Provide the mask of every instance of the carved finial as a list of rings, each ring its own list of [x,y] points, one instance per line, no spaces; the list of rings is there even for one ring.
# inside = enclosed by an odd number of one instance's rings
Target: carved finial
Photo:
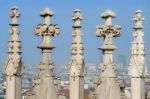
[[[8,58],[7,62],[5,66],[5,71],[7,75],[17,75],[22,76],[24,73],[24,69],[25,69],[24,65],[22,61],[21,54],[21,42],[19,38],[19,35],[20,31],[18,25],[20,24],[17,22],[20,15],[20,12],[19,12],[17,7],[15,6],[13,7],[12,7],[10,12],[10,16],[12,20],[11,24],[9,25],[11,25],[10,32],[10,38],[8,46]]]
[[[55,13],[48,8],[45,8],[40,14],[41,17],[44,17],[45,20],[44,21],[45,24],[49,25],[50,23],[50,16],[51,18],[54,14]]]
[[[105,24],[108,25],[112,25],[112,18],[115,18],[116,14],[112,11],[111,10],[107,10],[101,14],[101,17],[106,20]]]
[[[137,10],[136,13],[136,14],[137,15],[133,16],[132,20],[133,19],[135,26],[134,28],[143,28],[142,23],[144,21],[144,17],[142,15],[142,11],[141,10]]]
[[[20,12],[19,12],[17,7],[15,6],[13,7],[12,8],[9,14],[12,20],[11,25],[14,24],[18,24],[18,19],[20,16],[21,15]]]
[[[117,15],[115,13],[110,10],[106,10],[108,11],[103,12],[101,15],[102,18],[106,20],[105,24],[103,25],[97,26],[96,29],[96,36],[99,37],[101,36],[104,37],[104,45],[112,45],[112,37],[115,37],[120,36],[121,28],[119,25],[112,25],[112,18],[113,18]]]
[[[53,24],[48,25],[44,24],[38,24],[36,27],[35,31],[35,35],[40,36],[55,36],[59,35],[59,26],[57,24],[53,25]]]
[[[50,23],[50,17],[54,15],[54,11],[53,13],[50,9],[49,11],[49,8],[45,8],[45,10],[41,12],[40,16],[44,17],[45,21],[44,19],[44,24],[38,24],[36,27],[35,31],[35,35],[40,36],[44,37],[43,38],[43,43],[46,44],[50,44],[51,40],[50,42],[50,37],[53,36],[59,35],[59,26],[56,24],[54,24],[54,25]]]
[[[40,16],[44,17],[47,16],[53,16],[54,14],[55,13],[48,8],[46,8],[41,12]]]
[[[76,9],[74,12],[74,14],[72,18],[72,19],[74,22],[74,26],[72,26],[76,28],[77,27],[81,27],[81,20],[83,20],[83,15],[82,17],[81,13],[79,9]]]

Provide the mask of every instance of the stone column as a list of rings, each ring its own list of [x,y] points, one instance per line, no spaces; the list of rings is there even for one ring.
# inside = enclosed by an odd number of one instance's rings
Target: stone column
[[[22,90],[21,89],[22,82],[21,78],[24,73],[24,70],[25,68],[22,61],[21,52],[21,43],[20,45],[21,41],[20,42],[19,38],[20,31],[18,27],[19,26],[18,21],[19,16],[20,18],[20,14],[17,7],[13,7],[10,12],[11,21],[10,26],[11,26],[10,31],[10,38],[8,48],[8,55],[5,67],[6,79],[6,99],[21,99]]]
[[[71,58],[70,63],[68,69],[70,85],[70,91],[69,96],[70,98],[68,99],[84,99],[84,77],[86,72],[85,70],[85,66],[83,54],[85,53],[83,53],[84,47],[83,49],[82,35],[83,35],[80,29],[82,28],[80,27],[82,27],[80,23],[83,18],[81,14],[79,9],[76,9],[74,12],[74,14],[72,18],[73,22],[74,20],[74,25],[72,26],[74,29],[73,34],[72,32],[73,40],[71,48]]]
[[[113,53],[116,48],[113,44],[112,39],[113,37],[117,37],[120,36],[120,32],[121,28],[119,25],[113,25],[112,22],[112,17],[113,19],[116,15],[115,13],[110,10],[106,10],[108,11],[103,12],[101,16],[102,18],[106,20],[105,24],[100,26],[97,26],[96,29],[96,36],[98,37],[102,37],[104,38],[104,42],[102,47],[98,49],[102,50],[103,56],[103,62],[100,66],[101,73],[99,77],[96,80],[95,78],[96,90],[92,97],[96,97],[92,99],[121,99],[121,92],[119,84],[117,80],[116,72],[117,68],[115,64],[113,62]]]
[[[43,41],[42,42],[40,46],[37,48],[40,48],[42,51],[42,56],[41,61],[38,67],[39,71],[35,77],[34,76],[33,84],[34,82],[33,90],[33,94],[35,95],[34,99],[58,99],[58,94],[57,89],[55,85],[56,85],[54,80],[56,80],[53,73],[54,65],[54,64],[51,57],[52,51],[55,47],[52,43],[51,41],[51,37],[53,37],[59,34],[59,28],[57,24],[54,25],[50,23],[50,16],[51,18],[54,14],[54,12],[53,12],[47,8],[43,11],[42,11],[40,15],[44,18],[44,23],[42,24],[38,24],[36,27],[35,31],[35,35],[40,36],[42,36]]]
[[[138,10],[137,9],[135,17],[134,15],[133,18],[133,20],[135,25],[134,28],[135,32],[133,34],[134,39],[133,40],[131,50],[131,56],[128,71],[129,69],[129,74],[131,78],[131,96],[132,98],[130,99],[145,99],[145,87],[144,89],[145,83],[145,78],[147,75],[147,69],[145,55],[145,50],[144,43],[143,39],[144,33],[142,30],[143,28],[142,23],[144,19],[144,17],[142,15],[142,11]]]

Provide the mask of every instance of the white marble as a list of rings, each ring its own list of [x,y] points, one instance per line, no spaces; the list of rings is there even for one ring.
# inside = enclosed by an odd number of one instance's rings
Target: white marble
[[[19,12],[17,7],[13,7],[10,12],[11,21],[10,26],[11,26],[10,31],[10,38],[8,48],[8,55],[6,63],[4,69],[5,67],[6,79],[6,99],[21,99],[22,90],[21,87],[22,83],[21,80],[23,73],[24,75],[25,68],[22,61],[21,52],[21,43],[20,45],[21,41],[20,42],[19,38],[20,31],[18,27],[19,26],[18,21],[18,19],[20,16],[21,15],[20,12]]]
[[[59,83],[58,79],[59,80],[60,80],[59,78],[54,76],[53,71],[55,65],[54,64],[52,61],[52,49],[56,48],[55,47],[52,43],[51,41],[51,37],[55,37],[55,36],[59,35],[59,26],[56,24],[52,24],[50,23],[50,19],[54,14],[55,13],[48,9],[50,8],[45,8],[45,10],[41,12],[40,16],[44,18],[44,23],[42,24],[38,24],[36,27],[35,31],[35,35],[40,36],[41,36],[43,41],[42,42],[40,46],[37,48],[40,48],[42,51],[42,56],[41,61],[38,67],[39,71],[34,77],[33,80],[33,86],[32,93],[27,97],[30,99],[58,99],[58,93],[57,86]]]
[[[83,51],[84,49],[82,39],[82,35],[83,35],[80,29],[81,29],[81,21],[83,18],[81,14],[79,9],[76,9],[74,12],[74,14],[72,18],[73,22],[74,20],[74,24],[73,26],[74,30],[72,34],[73,38],[73,40],[71,48],[71,58],[68,69],[70,85],[68,86],[70,86],[69,89],[70,87],[69,99],[84,99],[84,77],[86,73],[85,65],[84,60],[83,53],[84,55]]]
[[[113,19],[116,15],[115,13],[110,10],[108,10],[103,13],[102,13],[101,17],[106,20],[105,24],[100,26],[97,26],[96,29],[96,33],[97,37],[102,37],[104,38],[104,42],[101,48],[99,48],[103,53],[103,62],[100,66],[101,73],[94,81],[95,85],[96,83],[96,88],[95,92],[90,94],[90,99],[121,99],[121,95],[120,84],[116,75],[117,66],[113,63],[113,52],[116,48],[113,44],[112,39],[113,37],[117,37],[120,36],[121,31],[120,33],[121,27],[118,25],[113,25],[112,22],[112,17]]]
[[[128,72],[131,78],[131,99],[145,99],[145,91],[144,87],[145,83],[145,78],[148,74],[146,62],[145,55],[145,50],[144,43],[143,39],[144,33],[142,30],[143,26],[142,25],[143,20],[144,22],[144,17],[142,15],[142,11],[138,10],[137,9],[135,17],[134,15],[133,18],[134,23],[135,27],[134,25],[135,32],[133,34],[133,38],[131,50],[131,56],[129,65],[128,70]]]

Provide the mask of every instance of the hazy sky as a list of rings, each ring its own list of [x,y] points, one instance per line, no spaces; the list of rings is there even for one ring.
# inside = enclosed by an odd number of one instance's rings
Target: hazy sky
[[[35,66],[39,63],[41,54],[41,50],[36,47],[41,43],[41,37],[34,36],[34,30],[36,25],[43,22],[43,19],[38,15],[45,7],[49,7],[55,14],[52,19],[52,23],[57,23],[60,27],[60,35],[53,38],[53,44],[57,47],[53,51],[53,59],[56,65],[62,64],[66,66],[69,62],[70,56],[70,48],[72,40],[72,36],[71,34],[73,29],[72,28],[73,23],[71,19],[73,12],[76,8],[81,9],[84,19],[82,23],[83,27],[82,30],[84,34],[84,38],[83,38],[85,49],[85,59],[86,63],[99,63],[100,59],[100,53],[102,53],[96,49],[102,45],[102,38],[97,38],[95,34],[96,29],[96,25],[102,24],[105,22],[100,18],[100,14],[105,10],[110,9],[118,14],[112,23],[117,24],[122,26],[122,32],[121,37],[114,39],[114,43],[119,48],[115,51],[115,55],[121,54],[125,55],[129,57],[130,55],[130,48],[132,39],[133,27],[133,22],[131,19],[137,9],[142,10],[146,20],[145,20],[144,24],[145,40],[147,51],[148,57],[150,52],[149,48],[150,48],[150,11],[150,0],[0,0],[0,67],[3,67],[6,59],[7,53],[7,48],[9,37],[9,28],[10,19],[8,15],[11,7],[15,5],[18,7],[21,13],[21,16],[19,20],[21,33],[20,35],[22,42],[22,52],[23,60],[26,66],[29,67]]]

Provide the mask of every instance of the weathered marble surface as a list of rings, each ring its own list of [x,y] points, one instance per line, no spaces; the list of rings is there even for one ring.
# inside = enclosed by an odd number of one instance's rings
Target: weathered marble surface
[[[100,66],[101,73],[100,76],[95,79],[94,82],[96,84],[96,88],[95,92],[90,95],[91,98],[89,99],[121,99],[121,93],[120,84],[116,75],[117,66],[113,63],[113,52],[116,48],[113,44],[112,39],[113,37],[117,37],[120,36],[121,31],[120,33],[121,27],[118,25],[113,25],[112,22],[112,17],[113,19],[116,15],[115,13],[110,10],[108,10],[103,13],[102,13],[101,17],[106,20],[105,24],[100,26],[97,26],[96,29],[96,33],[97,37],[102,37],[104,38],[104,42],[101,48],[99,48],[103,53],[103,62]]]
[[[19,38],[20,31],[18,25],[19,27],[18,19],[20,16],[21,15],[16,6],[14,6],[11,10],[9,14],[11,19],[10,27],[11,25],[10,32],[10,38],[8,48],[8,55],[6,63],[4,68],[6,76],[6,99],[21,99],[22,90],[21,87],[22,83],[21,80],[23,73],[24,75],[25,70],[24,63],[23,65],[21,54],[21,42]]]
[[[134,28],[135,32],[133,34],[133,40],[131,50],[131,56],[129,65],[128,70],[129,74],[131,77],[131,98],[134,99],[145,99],[145,87],[144,89],[145,82],[145,78],[148,74],[146,62],[145,55],[145,50],[143,38],[144,34],[145,33],[141,30],[143,29],[142,22],[144,21],[144,17],[142,16],[142,12],[141,10],[137,10],[135,16],[133,16],[134,26],[135,24]]]
[[[50,23],[50,19],[54,14],[55,13],[48,9],[50,8],[45,8],[45,10],[41,12],[40,16],[44,18],[44,23],[42,24],[38,24],[36,27],[35,31],[35,35],[40,36],[42,36],[42,40],[43,40],[41,44],[38,48],[40,48],[42,51],[42,56],[40,64],[38,66],[39,71],[38,72],[33,78],[33,85],[32,94],[27,98],[32,99],[58,99],[58,94],[57,85],[61,82],[57,80],[61,80],[57,78],[59,77],[55,77],[53,73],[54,66],[55,66],[53,62],[52,61],[52,56],[51,58],[52,50],[56,47],[52,44],[51,39],[51,37],[55,37],[55,36],[59,35],[59,26],[56,24],[54,24],[54,25]]]
[[[71,58],[68,69],[70,85],[68,86],[70,86],[69,99],[84,99],[84,77],[86,73],[85,65],[84,60],[83,53],[84,55],[83,51],[84,49],[82,39],[83,34],[80,29],[81,29],[82,25],[81,27],[81,21],[83,18],[79,9],[76,9],[74,12],[74,14],[72,18],[73,22],[74,20],[74,24],[73,26],[74,30],[72,34],[73,38],[73,40],[71,48]]]

